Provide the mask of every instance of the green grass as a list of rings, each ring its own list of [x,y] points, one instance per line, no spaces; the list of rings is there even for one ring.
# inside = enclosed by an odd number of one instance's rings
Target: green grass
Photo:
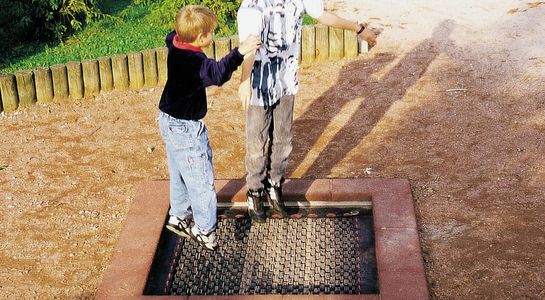
[[[149,6],[141,5],[134,5],[132,0],[122,1],[104,1],[101,9],[110,16],[90,24],[80,31],[74,34],[62,43],[55,44],[33,43],[15,46],[7,53],[1,54],[5,57],[0,59],[0,74],[6,74],[21,70],[31,70],[40,67],[47,67],[57,64],[62,64],[72,61],[78,61],[86,59],[93,59],[120,53],[126,53],[164,46],[164,37],[171,30],[166,26],[159,26],[146,18],[150,13]],[[314,24],[314,20],[305,14],[303,24]]]
[[[306,14],[304,14],[303,19],[303,25],[314,25],[315,23],[314,19],[308,15]]]
[[[145,16],[149,13],[148,7],[142,6],[127,5],[127,1],[120,1],[114,6],[103,8],[106,13],[115,12],[111,16],[97,21],[88,25],[82,30],[76,33],[62,43],[55,44],[32,43],[12,48],[11,52],[6,54],[5,63],[0,66],[0,74],[12,73],[18,70],[27,70],[80,60],[112,55],[118,53],[125,53],[163,46],[164,42],[164,37],[169,30],[152,25],[146,22]]]

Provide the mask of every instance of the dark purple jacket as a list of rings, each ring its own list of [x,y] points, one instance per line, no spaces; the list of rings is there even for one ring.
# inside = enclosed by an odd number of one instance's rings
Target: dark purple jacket
[[[207,112],[207,100],[205,88],[212,85],[220,86],[229,80],[233,72],[240,66],[243,61],[243,56],[239,53],[238,48],[235,48],[218,62],[214,60],[206,57],[204,53],[197,51],[181,49],[174,46],[173,40],[175,35],[175,30],[167,35],[166,42],[168,49],[167,65],[168,71],[168,78],[159,103],[159,109],[173,117],[180,119],[191,120],[198,120],[203,118]]]

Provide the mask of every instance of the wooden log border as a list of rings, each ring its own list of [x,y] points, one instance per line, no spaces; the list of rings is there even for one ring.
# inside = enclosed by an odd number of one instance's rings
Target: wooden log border
[[[129,72],[127,60],[127,55],[123,54],[117,54],[112,56],[111,60],[112,68],[113,79],[114,89],[123,91],[128,90],[129,86]]]
[[[228,54],[231,50],[231,39],[226,37],[222,37],[224,38],[219,38],[215,40],[214,39],[215,56],[216,60],[219,60]]]
[[[50,103],[53,98],[53,84],[51,72],[50,68],[39,68],[34,70],[34,74],[36,87],[36,94],[37,102],[42,103]]]
[[[163,87],[166,83],[168,75],[167,64],[168,50],[165,46],[164,47],[126,54],[116,54],[109,57],[101,57],[95,60],[86,60],[54,65],[48,68],[38,68],[32,71],[18,71],[13,74],[0,75],[0,112],[12,112],[21,107],[28,107],[37,102],[46,104],[55,101],[78,100],[82,98],[92,97],[114,90],[139,90],[145,88]],[[335,60],[346,58],[351,59],[368,52],[369,48],[366,42],[358,40],[356,33],[352,31],[337,29],[319,25],[303,25],[299,58],[302,64],[309,64],[316,61]],[[213,41],[204,51],[207,56],[218,60],[241,43],[237,35],[229,37],[222,37]]]
[[[141,90],[144,86],[144,69],[143,64],[142,53],[138,52],[134,52],[127,55],[128,60],[129,82],[129,87],[133,90]]]
[[[155,50],[151,49],[142,51],[143,59],[144,82],[144,87],[149,88],[157,86],[158,78],[157,61],[156,54]]]
[[[81,62],[76,61],[70,62],[66,64],[67,69],[68,81],[69,95],[70,99],[74,100],[78,100],[83,98],[83,78]]]
[[[16,80],[14,74],[4,75],[0,76],[0,90],[2,98],[2,107],[3,111],[10,112],[15,111],[18,107],[19,101],[16,84]]]
[[[83,80],[84,90],[84,97],[89,97],[98,95],[100,91],[100,77],[98,61],[90,59],[92,60],[86,60],[82,61]]]
[[[99,68],[100,86],[100,90],[106,92],[113,90],[114,86],[113,76],[112,69],[112,65],[111,58],[109,57],[102,57],[98,59]]]
[[[54,99],[58,101],[62,101],[68,99],[69,94],[67,69],[66,65],[58,64],[54,65],[50,68],[52,75],[53,87]]]
[[[33,72],[29,71],[17,71],[15,73],[19,103],[19,107],[29,107],[33,105],[36,101],[36,91],[34,79]]]
[[[158,80],[158,86],[163,86],[166,84],[168,72],[167,74],[167,62],[168,50],[166,47],[163,47],[155,49],[157,62]]]

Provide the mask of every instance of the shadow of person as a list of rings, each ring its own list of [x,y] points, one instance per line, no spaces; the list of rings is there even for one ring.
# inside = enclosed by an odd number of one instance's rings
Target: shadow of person
[[[334,166],[338,163],[370,133],[393,103],[402,100],[408,89],[420,79],[430,64],[445,47],[452,43],[449,36],[455,26],[454,22],[450,20],[444,20],[434,29],[432,37],[421,42],[404,56],[383,76],[379,78],[370,75],[392,64],[396,58],[392,53],[378,53],[370,60],[360,59],[352,62],[344,67],[340,73],[338,81],[329,89],[318,97],[301,116],[293,122],[293,149],[290,158],[287,174],[291,174],[305,163],[305,158],[307,154],[318,141],[328,125],[341,111],[343,107],[353,100],[360,101],[351,117],[323,148],[314,161],[305,170],[300,177],[308,179],[325,178],[329,176]],[[244,180],[236,179],[227,183],[221,190],[242,190],[245,185]],[[314,180],[305,180],[297,183],[298,189],[308,190]],[[293,183],[287,182],[284,188],[288,188]]]
[[[324,178],[330,175],[333,168],[370,133],[392,104],[403,99],[408,89],[420,79],[430,64],[440,53],[439,49],[450,42],[449,36],[455,25],[451,20],[445,20],[435,28],[431,38],[424,40],[409,52],[389,71],[380,79],[370,76],[373,70],[379,70],[395,59],[391,54],[378,54],[371,60],[356,60],[343,68],[336,83],[311,104],[307,111],[294,122],[294,137],[293,142],[294,148],[288,172],[290,174],[304,162],[306,154],[317,142],[329,123],[341,111],[342,107],[351,101],[358,100],[358,104],[349,120],[337,131],[316,158],[306,169],[300,177],[307,178]]]

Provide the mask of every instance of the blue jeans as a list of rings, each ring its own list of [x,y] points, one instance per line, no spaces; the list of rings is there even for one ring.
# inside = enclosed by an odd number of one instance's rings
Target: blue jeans
[[[169,214],[183,219],[192,215],[198,230],[204,233],[214,230],[217,222],[217,202],[214,184],[214,175],[212,163],[212,153],[206,127],[202,121],[193,121],[174,118],[162,111],[157,118],[162,136],[166,146],[170,183],[170,209]]]

